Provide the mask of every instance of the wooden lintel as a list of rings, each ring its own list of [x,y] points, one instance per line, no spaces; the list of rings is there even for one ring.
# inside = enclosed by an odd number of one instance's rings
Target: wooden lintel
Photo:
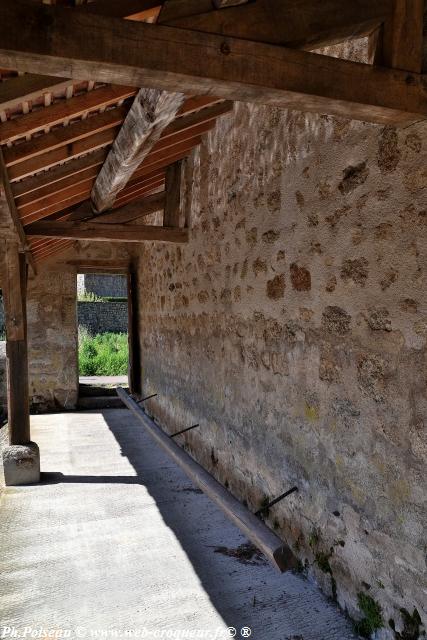
[[[75,259],[66,260],[67,265],[75,267],[79,273],[83,273],[87,270],[95,271],[98,273],[108,273],[112,272],[119,273],[127,273],[129,270],[129,266],[130,262],[127,260],[106,260],[92,259],[79,258]]]
[[[28,235],[34,237],[61,238],[80,240],[132,243],[139,243],[145,241],[156,241],[182,243],[188,242],[188,230],[147,225],[105,224],[90,222],[44,221],[29,225],[26,229]]]
[[[60,7],[37,6],[30,0],[16,0],[0,4],[0,65],[25,71],[63,76],[86,77],[110,83],[149,87],[191,94],[209,93],[224,98],[284,106],[289,108],[375,122],[396,124],[417,121],[427,118],[427,88],[423,76],[324,56],[308,52],[184,29],[115,19],[107,17],[70,11]],[[235,10],[231,7],[220,14]]]

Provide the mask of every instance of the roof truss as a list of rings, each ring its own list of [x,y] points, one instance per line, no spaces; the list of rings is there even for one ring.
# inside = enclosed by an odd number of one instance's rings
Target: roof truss
[[[377,122],[398,124],[423,119],[427,114],[427,87],[421,72],[423,0],[356,0],[348,4],[337,0],[255,0],[164,0],[112,0],[97,0],[68,9],[43,5],[37,0],[18,0],[0,5],[0,65],[22,73],[0,83],[0,143],[2,147],[2,170],[10,209],[24,244],[28,241],[36,261],[57,254],[78,238],[129,241],[170,237],[185,241],[187,221],[182,214],[183,161],[220,116],[233,106],[227,99],[259,102]],[[312,49],[373,32],[378,34],[374,66],[370,66],[311,53]],[[139,96],[163,96],[168,92],[188,94],[180,112],[178,100],[172,109],[154,109],[155,117],[145,119],[130,103],[142,85]],[[128,224],[164,208],[163,226],[146,232],[151,225]],[[97,215],[89,205],[91,192],[98,210],[114,209]]]

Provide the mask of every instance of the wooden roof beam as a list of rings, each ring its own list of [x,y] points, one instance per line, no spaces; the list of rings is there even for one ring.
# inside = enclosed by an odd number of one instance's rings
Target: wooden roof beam
[[[386,124],[397,124],[418,121],[427,117],[427,87],[421,75],[362,64],[302,51],[218,35],[81,13],[47,5],[35,6],[30,0],[15,0],[14,3],[0,3],[0,65],[25,71],[46,73],[60,76],[89,77],[95,80],[131,86],[156,87],[161,90],[193,94],[208,93],[229,99],[285,106],[286,108],[323,113]],[[231,8],[219,13],[236,10]]]
[[[117,195],[126,185],[132,175],[160,138],[163,131],[174,119],[184,101],[185,97],[182,93],[170,93],[153,89],[144,89],[139,91],[132,105],[94,184],[91,195],[92,202],[95,210],[101,212],[111,208]]]
[[[228,4],[229,8],[225,11],[218,11],[213,8],[210,0],[166,0],[159,15],[158,23],[204,32],[309,50],[332,44],[351,38],[363,36],[375,29],[392,14],[392,0],[353,0],[347,3],[340,0],[289,0],[259,0],[249,4],[224,0],[215,0],[224,7]]]

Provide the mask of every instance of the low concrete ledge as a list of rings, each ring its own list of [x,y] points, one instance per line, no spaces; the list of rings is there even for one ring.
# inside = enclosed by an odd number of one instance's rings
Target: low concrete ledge
[[[3,460],[4,481],[6,486],[15,486],[33,484],[40,482],[40,457],[39,448],[36,443],[31,442],[26,445],[11,445],[4,447],[2,452]]]

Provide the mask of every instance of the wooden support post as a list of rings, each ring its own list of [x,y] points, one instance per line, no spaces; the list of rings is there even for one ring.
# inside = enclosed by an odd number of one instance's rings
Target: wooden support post
[[[8,392],[8,413],[9,437],[11,445],[27,445],[30,441],[29,397],[28,380],[28,360],[27,337],[26,306],[27,268],[25,254],[19,253],[17,243],[6,241],[3,245],[3,254],[1,258],[3,292],[5,313]]]
[[[394,0],[392,16],[384,24],[378,39],[378,43],[374,62],[383,66],[415,73],[421,73],[423,52],[423,32],[424,0]]]
[[[165,179],[165,195],[164,216],[163,225],[166,227],[180,228],[181,208],[181,188],[183,165],[183,161],[179,161],[167,167]]]
[[[138,287],[137,270],[132,264],[127,275],[128,281],[128,333],[129,355],[129,384],[130,392],[135,395],[140,395],[142,392],[141,367],[141,358],[139,338],[139,318],[138,295]]]

